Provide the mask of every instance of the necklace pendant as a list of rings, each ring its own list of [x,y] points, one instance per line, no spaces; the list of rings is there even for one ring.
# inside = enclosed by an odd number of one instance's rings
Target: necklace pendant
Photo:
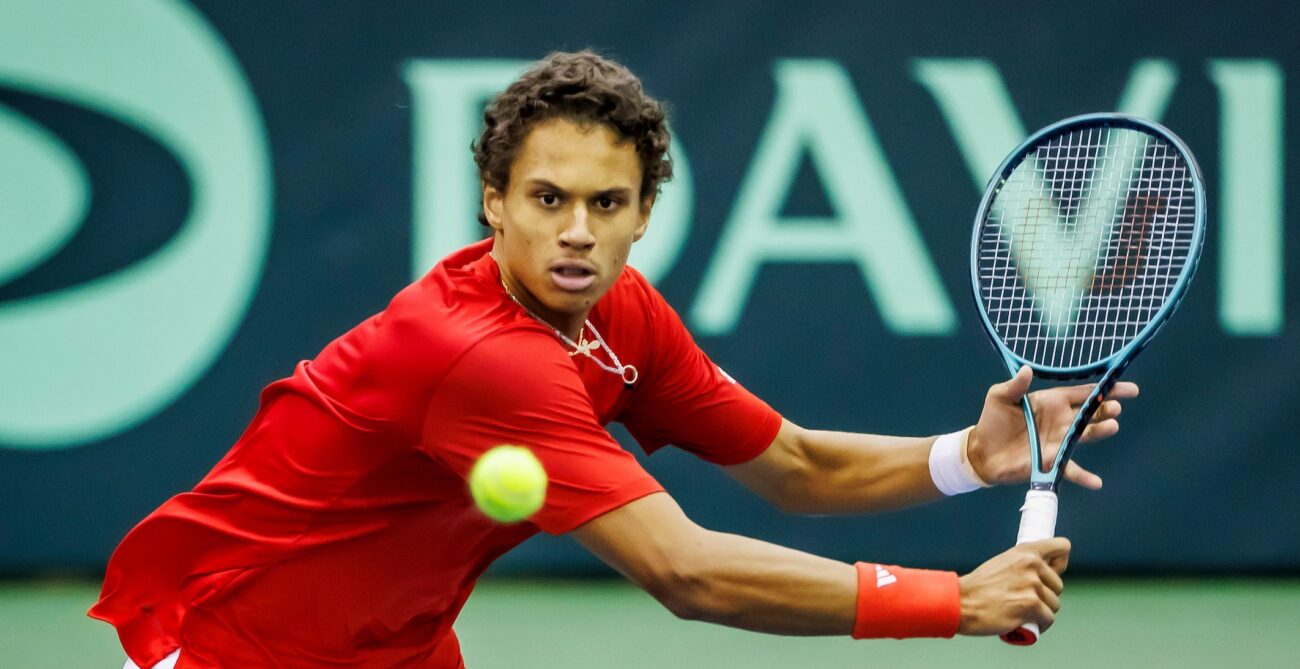
[[[558,329],[529,310],[511,291],[502,273],[500,279],[502,287],[511,300],[517,304],[521,309],[539,323],[548,326],[561,341],[574,349],[567,354],[572,358],[580,354],[590,359],[603,370],[620,376],[628,390],[632,388],[639,378],[638,370],[633,365],[623,365],[614,352],[610,349],[589,319],[579,331],[579,341],[575,342]],[[593,350],[603,349],[606,351],[614,366],[608,365],[592,354]],[[594,340],[587,340],[584,333],[589,328],[594,336]]]
[[[599,348],[599,342],[592,340],[581,339],[575,346],[574,350],[570,352],[570,358],[579,354],[591,357],[591,351]]]

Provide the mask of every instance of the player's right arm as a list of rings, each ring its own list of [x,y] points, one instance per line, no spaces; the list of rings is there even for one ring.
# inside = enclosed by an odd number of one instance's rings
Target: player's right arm
[[[711,622],[761,632],[790,635],[836,635],[853,633],[860,606],[859,571],[852,565],[741,536],[707,530],[690,521],[666,493],[645,496],[599,516],[571,532],[582,545],[651,594],[679,618]],[[1060,605],[1061,572],[1065,569],[1069,551],[1069,541],[1059,538],[1012,548],[959,579],[961,616],[957,634],[993,636],[1029,622],[1050,626]]]
[[[589,550],[652,594],[678,616],[758,631],[794,635],[873,634],[864,617],[884,612],[896,633],[877,636],[950,636],[954,633],[987,634],[1005,632],[1029,621],[1050,626],[1061,582],[1052,572],[1062,571],[1069,544],[1060,539],[1015,548],[960,580],[952,573],[898,571],[897,580],[880,585],[876,572],[741,536],[710,531],[690,521],[650,475],[599,424],[573,365],[547,332],[505,331],[475,345],[448,371],[430,401],[424,421],[422,444],[429,454],[461,476],[466,476],[479,455],[502,443],[528,445],[549,476],[546,503],[529,521],[551,535],[570,533]],[[872,590],[861,587],[869,573]],[[875,608],[862,605],[874,601],[883,602]]]

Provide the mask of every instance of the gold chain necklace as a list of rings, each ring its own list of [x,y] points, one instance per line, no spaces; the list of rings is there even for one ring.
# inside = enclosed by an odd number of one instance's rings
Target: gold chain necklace
[[[567,354],[571,357],[581,354],[595,362],[600,368],[621,378],[627,387],[631,387],[639,378],[638,370],[632,365],[623,365],[617,356],[605,342],[598,331],[588,318],[579,333],[579,341],[574,341],[557,328],[534,313],[517,298],[505,282],[504,273],[500,272],[500,282],[507,295],[531,317],[535,320],[551,329],[565,344],[574,349]],[[595,350],[603,349],[612,361],[612,367],[591,353]],[[593,332],[594,340],[587,340],[584,335],[586,330]]]

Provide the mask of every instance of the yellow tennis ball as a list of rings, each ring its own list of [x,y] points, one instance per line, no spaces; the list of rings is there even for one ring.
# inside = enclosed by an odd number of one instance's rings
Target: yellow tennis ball
[[[522,446],[503,445],[492,448],[480,457],[471,470],[469,480],[471,494],[478,508],[490,518],[502,523],[514,523],[527,519],[540,509],[544,502],[547,485],[547,476],[540,462],[530,450]]]

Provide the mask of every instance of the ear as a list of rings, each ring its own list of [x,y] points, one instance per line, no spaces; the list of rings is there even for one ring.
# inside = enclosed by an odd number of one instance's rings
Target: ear
[[[639,214],[639,222],[634,232],[633,241],[635,242],[642,238],[648,227],[650,216],[655,200],[654,196],[642,199]]]
[[[482,183],[482,208],[489,225],[497,232],[503,232],[503,209],[506,192],[486,183]]]

